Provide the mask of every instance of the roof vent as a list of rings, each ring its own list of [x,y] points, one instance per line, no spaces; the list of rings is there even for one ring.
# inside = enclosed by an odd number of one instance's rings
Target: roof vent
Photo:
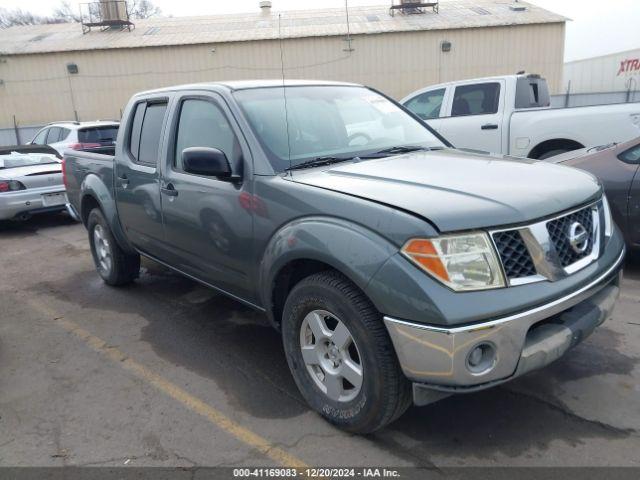
[[[527,9],[526,5],[524,5],[518,2],[518,0],[515,0],[509,7],[512,11],[521,12],[526,11]]]

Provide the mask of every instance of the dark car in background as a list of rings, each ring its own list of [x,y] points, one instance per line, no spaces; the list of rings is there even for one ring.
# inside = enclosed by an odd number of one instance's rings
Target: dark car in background
[[[628,246],[636,249],[640,248],[640,137],[624,143],[606,145],[572,152],[552,158],[549,161],[575,167],[589,172],[596,176],[602,183],[615,221],[622,231]]]

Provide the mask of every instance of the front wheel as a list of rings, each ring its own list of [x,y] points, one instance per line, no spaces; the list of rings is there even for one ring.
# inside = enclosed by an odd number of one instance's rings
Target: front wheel
[[[379,313],[364,294],[352,283],[338,272],[320,272],[304,279],[293,288],[285,304],[282,323],[283,342],[289,365],[299,390],[311,407],[336,426],[355,433],[370,433],[393,421],[407,409],[411,402],[410,384],[401,371],[390,339]]]
[[[104,216],[100,209],[96,208],[90,212],[87,223],[90,246],[95,265],[99,274],[106,283],[113,286],[123,285],[129,283],[138,277],[140,268],[140,256],[136,254],[128,254],[118,245]]]

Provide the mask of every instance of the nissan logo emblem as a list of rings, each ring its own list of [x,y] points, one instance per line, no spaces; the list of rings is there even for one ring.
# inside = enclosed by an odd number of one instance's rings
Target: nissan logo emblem
[[[568,240],[571,247],[575,253],[580,254],[584,253],[587,250],[589,243],[588,233],[586,229],[580,222],[575,222],[570,225],[569,231]]]

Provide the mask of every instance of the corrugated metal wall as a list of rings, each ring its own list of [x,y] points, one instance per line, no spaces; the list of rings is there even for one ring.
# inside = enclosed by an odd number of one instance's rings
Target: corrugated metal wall
[[[118,118],[129,97],[137,91],[177,84],[207,81],[259,78],[279,78],[281,74],[279,41],[262,41],[173,47],[103,50],[8,56],[0,66],[0,127],[13,126],[13,114],[20,125],[41,123],[74,118],[76,112],[80,120]],[[344,51],[348,46],[343,37],[322,37],[287,40],[283,42],[286,77],[351,81],[371,85],[398,99],[416,89],[439,82],[484,76],[515,73],[519,70],[541,73],[549,80],[553,92],[559,92],[564,44],[564,23],[362,35],[353,37],[352,52]],[[68,63],[78,64],[79,74],[68,75],[65,68]],[[452,42],[452,50],[446,54],[439,51],[442,40]]]
[[[563,92],[567,89],[571,81],[570,92],[579,94],[588,93],[598,93],[640,91],[640,49],[565,63],[564,72]]]

